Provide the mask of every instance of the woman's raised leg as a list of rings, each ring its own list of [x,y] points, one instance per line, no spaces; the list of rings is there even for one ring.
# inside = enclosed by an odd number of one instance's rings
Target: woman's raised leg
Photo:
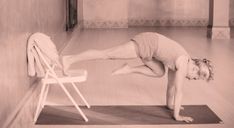
[[[62,59],[63,66],[65,73],[67,70],[70,66],[72,64],[79,61],[95,60],[100,59],[131,59],[136,58],[138,57],[137,50],[136,46],[137,47],[133,41],[131,41],[124,44],[118,46],[103,50],[95,50],[97,49],[88,50],[79,54],[73,55],[64,56]]]

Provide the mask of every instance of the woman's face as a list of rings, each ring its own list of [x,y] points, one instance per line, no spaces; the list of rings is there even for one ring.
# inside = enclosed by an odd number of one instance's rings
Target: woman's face
[[[190,80],[195,80],[199,79],[199,67],[195,65],[190,65],[188,69],[188,72],[186,78],[188,78]]]

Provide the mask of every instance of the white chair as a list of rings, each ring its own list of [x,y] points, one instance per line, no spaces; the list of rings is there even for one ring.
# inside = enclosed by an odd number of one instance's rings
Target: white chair
[[[53,84],[59,85],[68,97],[69,99],[81,115],[83,119],[87,122],[88,122],[88,119],[78,105],[74,99],[64,85],[66,83],[70,83],[74,89],[88,108],[90,108],[90,106],[85,99],[79,90],[76,86],[75,83],[78,83],[86,81],[87,77],[87,71],[85,70],[76,70],[70,71],[68,72],[69,76],[64,76],[61,70],[60,73],[56,72],[55,67],[56,69],[56,64],[53,64],[49,63],[43,52],[41,50],[35,42],[32,47],[35,48],[35,49],[42,63],[45,70],[45,75],[41,80],[42,85],[41,90],[39,97],[39,100],[37,105],[36,112],[34,116],[34,122],[36,122],[39,115],[42,109],[45,105],[45,103],[50,85]]]

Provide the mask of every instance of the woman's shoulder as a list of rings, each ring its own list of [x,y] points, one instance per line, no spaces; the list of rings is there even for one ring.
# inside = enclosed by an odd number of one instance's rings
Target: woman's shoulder
[[[190,60],[190,56],[186,55],[182,55],[177,58],[175,63],[176,69],[188,67],[187,66]]]

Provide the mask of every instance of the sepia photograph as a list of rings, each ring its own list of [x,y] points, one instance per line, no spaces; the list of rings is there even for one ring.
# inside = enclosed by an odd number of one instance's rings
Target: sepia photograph
[[[0,80],[0,128],[234,128],[234,122],[234,0],[22,0],[0,0],[0,67],[1,71]]]

